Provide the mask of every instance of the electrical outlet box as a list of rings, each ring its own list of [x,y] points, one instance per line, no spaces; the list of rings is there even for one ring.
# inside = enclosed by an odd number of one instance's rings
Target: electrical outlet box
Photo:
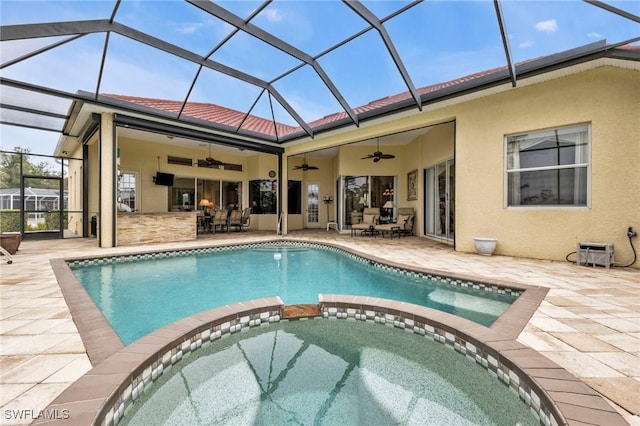
[[[592,243],[584,242],[577,243],[577,265],[583,265],[602,266],[609,269],[614,262],[614,248],[613,244]]]

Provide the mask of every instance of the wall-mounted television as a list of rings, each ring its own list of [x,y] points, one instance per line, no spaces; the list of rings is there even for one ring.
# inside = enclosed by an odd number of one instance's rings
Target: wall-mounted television
[[[157,185],[169,186],[173,186],[174,176],[173,174],[158,172],[157,172],[155,177],[154,178],[154,183]]]

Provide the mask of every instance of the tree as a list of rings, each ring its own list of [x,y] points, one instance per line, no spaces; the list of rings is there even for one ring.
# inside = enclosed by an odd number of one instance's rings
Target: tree
[[[14,148],[14,152],[0,152],[0,188],[6,189],[9,188],[20,188],[20,161],[23,167],[22,171],[24,175],[41,176],[49,176],[54,177],[58,175],[50,163],[43,161],[37,163],[33,162],[30,150],[27,148],[22,148],[18,146]],[[59,189],[58,182],[52,180],[42,179],[38,185],[39,188],[52,189]]]

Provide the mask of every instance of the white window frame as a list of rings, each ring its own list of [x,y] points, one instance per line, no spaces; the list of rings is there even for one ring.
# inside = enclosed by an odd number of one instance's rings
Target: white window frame
[[[587,209],[591,207],[591,168],[592,160],[591,156],[592,148],[592,136],[590,123],[582,123],[573,125],[559,126],[551,128],[505,135],[504,140],[504,208],[511,209]],[[586,168],[587,181],[586,188],[586,204],[582,205],[564,204],[541,204],[509,205],[509,174],[512,173],[568,169],[573,169],[579,167]],[[560,129],[564,134],[573,130],[577,131],[587,131],[587,148],[588,150],[586,163],[575,163],[567,165],[509,169],[509,160],[508,155],[509,143],[509,139],[518,136],[539,134],[540,136]]]

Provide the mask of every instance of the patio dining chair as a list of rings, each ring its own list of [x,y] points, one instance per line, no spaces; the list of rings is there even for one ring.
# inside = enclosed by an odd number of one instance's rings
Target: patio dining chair
[[[243,212],[240,210],[231,210],[229,215],[228,232],[232,226],[233,227],[240,231],[242,231],[243,223],[242,224]]]
[[[221,210],[216,210],[213,216],[211,224],[214,234],[219,226],[221,230],[228,230],[228,211],[223,209],[219,209]]]

